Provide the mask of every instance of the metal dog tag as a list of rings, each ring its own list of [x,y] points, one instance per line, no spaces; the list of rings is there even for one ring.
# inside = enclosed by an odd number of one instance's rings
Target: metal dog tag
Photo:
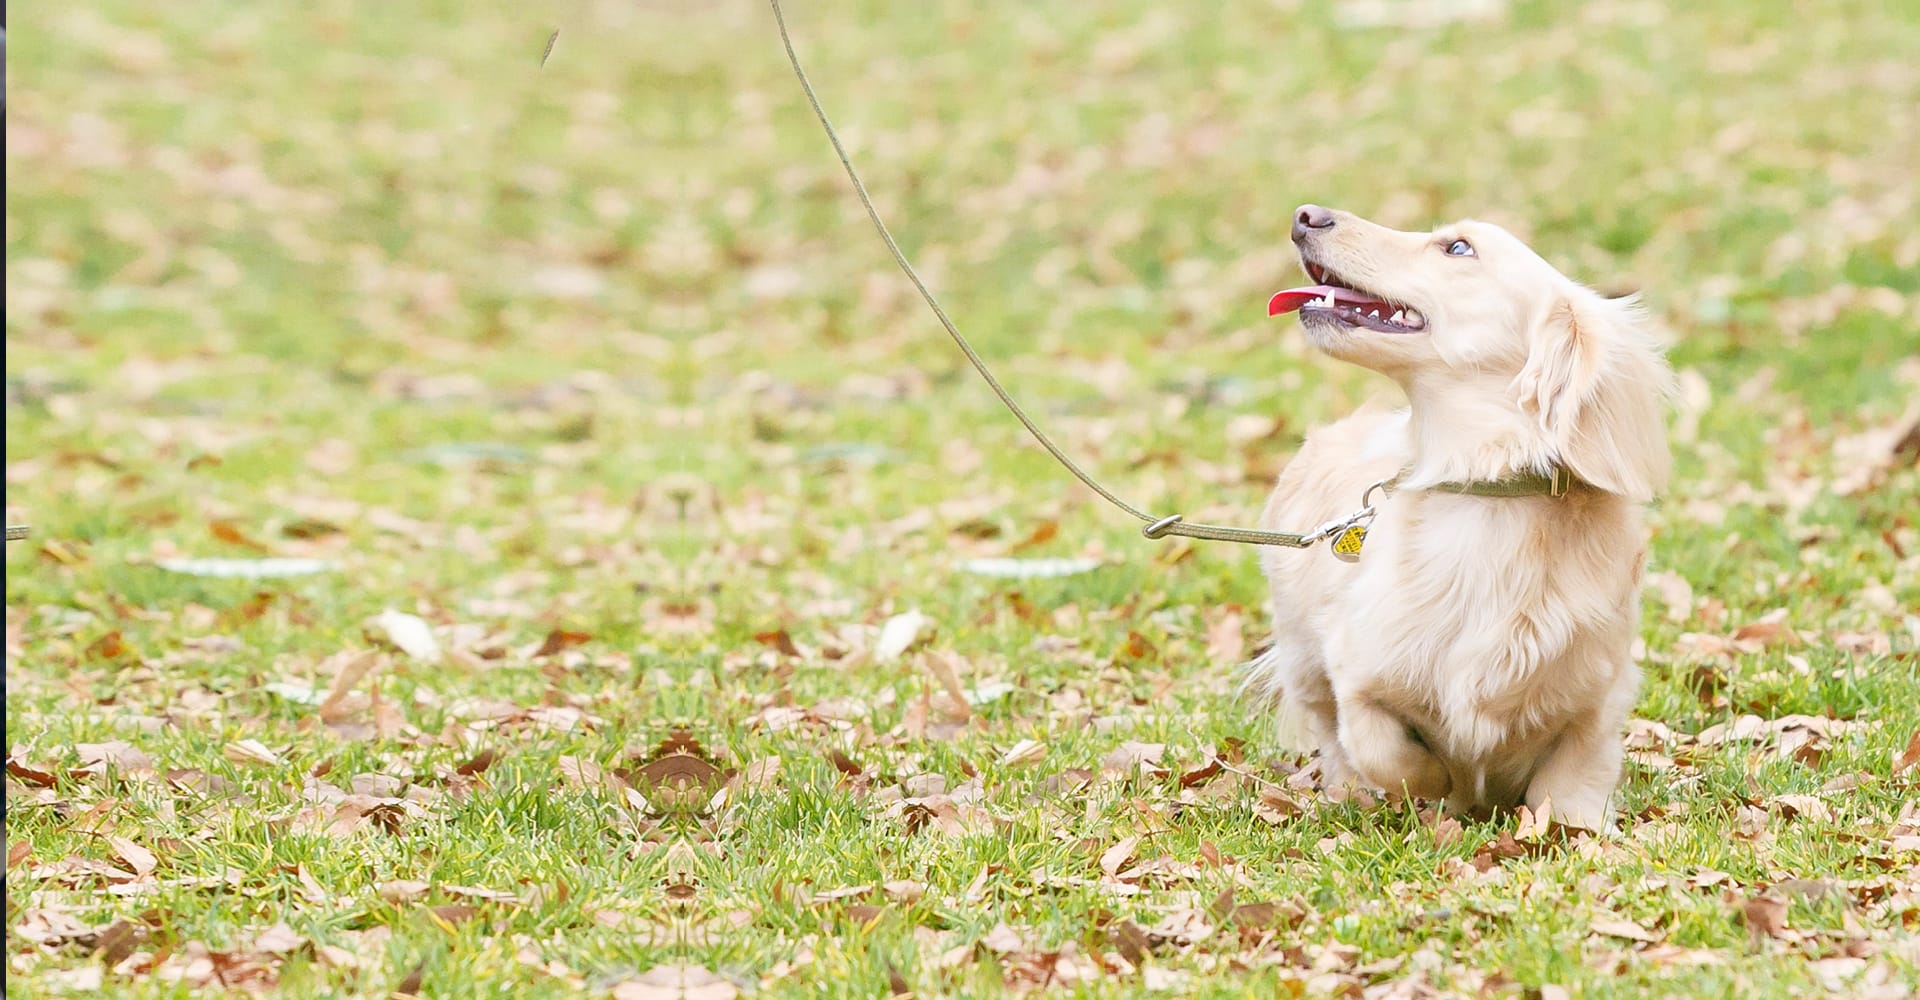
[[[1345,562],[1352,563],[1357,562],[1367,534],[1367,527],[1363,524],[1352,524],[1339,531],[1331,544],[1331,550],[1336,557]]]

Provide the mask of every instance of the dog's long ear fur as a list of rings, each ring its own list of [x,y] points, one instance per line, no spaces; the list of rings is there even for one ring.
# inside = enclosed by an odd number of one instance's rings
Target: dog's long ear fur
[[[1580,287],[1561,300],[1530,331],[1528,361],[1514,383],[1522,409],[1534,416],[1561,460],[1576,476],[1597,488],[1645,503],[1665,487],[1671,464],[1664,419],[1673,379],[1662,350],[1635,299],[1607,299]]]

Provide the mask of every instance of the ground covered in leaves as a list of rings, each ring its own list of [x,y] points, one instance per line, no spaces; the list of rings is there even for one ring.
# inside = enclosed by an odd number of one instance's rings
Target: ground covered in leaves
[[[755,5],[112,3],[17,6],[7,92],[7,516],[35,533],[6,547],[7,990],[28,996],[272,991],[294,996],[1305,995],[1909,995],[1920,982],[1920,525],[1920,359],[1920,26],[1908,5],[1846,0],[1811,12],[1734,0],[1541,4],[1415,2],[1029,5],[795,4],[799,42],[884,208],[951,309],[1070,450],[1151,509],[1245,524],[1305,428],[1391,391],[1378,379],[1308,354],[1293,322],[1263,319],[1265,295],[1299,277],[1285,239],[1291,207],[1312,199],[1413,228],[1470,213],[1512,225],[1563,268],[1610,291],[1640,290],[1675,342],[1677,485],[1658,507],[1621,832],[1574,837],[1535,814],[1461,823],[1414,802],[1333,801],[1234,680],[1263,637],[1262,583],[1247,549],[1149,541],[1053,468],[964,367],[866,229]]]

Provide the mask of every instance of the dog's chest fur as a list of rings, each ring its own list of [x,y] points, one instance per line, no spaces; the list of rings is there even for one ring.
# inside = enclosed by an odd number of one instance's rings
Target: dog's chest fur
[[[1488,498],[1405,491],[1384,502],[1357,563],[1343,564],[1326,551],[1267,555],[1277,642],[1287,649],[1258,667],[1250,682],[1283,698],[1309,699],[1324,689],[1341,702],[1364,698],[1405,721],[1420,741],[1447,764],[1458,803],[1512,801],[1566,726],[1633,682],[1631,654],[1643,544],[1638,509],[1614,497],[1589,492],[1561,498]],[[1402,466],[1406,452],[1393,446],[1404,424],[1391,416],[1353,417],[1317,435],[1284,477],[1263,520],[1266,525],[1316,523],[1352,508],[1331,509]]]
[[[1492,762],[1522,782],[1529,763],[1549,746],[1566,719],[1602,699],[1629,663],[1638,564],[1636,516],[1630,507],[1600,497],[1502,499],[1412,494],[1395,498],[1376,523],[1357,571],[1329,597],[1319,631],[1335,688],[1373,699],[1408,720],[1431,750],[1468,771],[1480,773]]]

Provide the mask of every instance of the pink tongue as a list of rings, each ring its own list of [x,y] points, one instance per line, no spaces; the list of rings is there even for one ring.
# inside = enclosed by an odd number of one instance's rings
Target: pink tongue
[[[1268,306],[1269,317],[1297,311],[1304,303],[1332,295],[1336,302],[1349,305],[1382,305],[1386,304],[1339,286],[1316,285],[1284,290],[1273,295]]]

